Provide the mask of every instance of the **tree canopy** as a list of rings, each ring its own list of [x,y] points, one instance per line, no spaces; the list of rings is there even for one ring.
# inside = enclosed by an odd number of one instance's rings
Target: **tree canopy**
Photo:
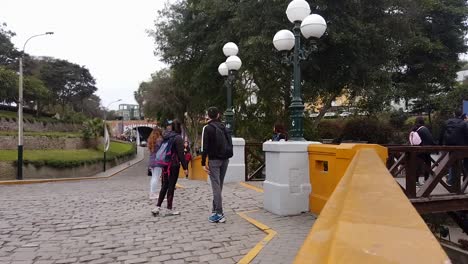
[[[352,99],[356,98],[361,108],[372,113],[382,111],[392,100],[407,99],[418,99],[423,101],[435,95],[453,90],[456,72],[462,67],[457,56],[467,51],[465,36],[467,29],[467,3],[463,0],[417,0],[413,1],[385,0],[335,1],[320,0],[310,2],[312,11],[321,15],[326,19],[329,28],[320,40],[302,40],[305,50],[312,51],[308,59],[301,64],[304,102],[310,105],[320,102],[324,103],[318,120],[330,108],[333,100],[338,96],[345,94]],[[236,0],[182,0],[168,5],[158,15],[154,28],[149,32],[155,41],[155,54],[159,56],[169,65],[172,78],[171,92],[158,91],[158,96],[146,99],[145,107],[150,108],[157,104],[161,105],[160,111],[179,115],[189,112],[201,115],[207,106],[215,105],[223,109],[225,105],[225,92],[222,78],[217,72],[218,65],[225,60],[221,49],[226,42],[232,41],[238,44],[243,64],[237,79],[234,101],[237,125],[241,136],[254,139],[264,139],[275,121],[287,119],[291,97],[292,68],[281,63],[282,57],[272,46],[272,39],[277,30],[293,28],[284,13],[289,2],[274,0],[242,1]],[[183,107],[160,103],[175,97],[182,102]],[[259,123],[265,124],[259,129]]]
[[[39,113],[46,110],[53,111],[59,111],[62,115],[71,111],[84,113],[85,115],[97,117],[102,116],[100,105],[100,98],[95,95],[97,89],[95,79],[86,67],[64,60],[46,57],[34,57],[23,53],[24,91],[25,106],[37,109]],[[11,37],[15,35],[12,31],[8,30],[6,24],[4,23],[0,25],[0,103],[10,104],[17,102],[18,98],[18,59],[22,53],[16,49],[11,41]],[[58,108],[55,106],[62,106]]]

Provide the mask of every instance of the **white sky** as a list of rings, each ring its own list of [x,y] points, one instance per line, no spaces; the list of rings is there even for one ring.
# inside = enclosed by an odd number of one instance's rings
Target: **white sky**
[[[147,36],[144,30],[153,28],[153,23],[157,15],[157,10],[162,9],[166,0],[16,0],[0,0],[0,23],[7,22],[7,28],[15,32],[16,36],[12,40],[16,47],[21,50],[25,40],[33,35],[53,30],[54,35],[35,38],[27,43],[26,52],[35,56],[49,56],[70,61],[87,67],[96,79],[98,89],[97,94],[101,97],[103,106],[107,106],[111,102],[121,98],[123,103],[135,103],[133,93],[138,87],[140,82],[150,79],[150,74],[165,66],[153,54],[154,47],[153,39]],[[118,104],[114,104],[109,108],[116,109]]]

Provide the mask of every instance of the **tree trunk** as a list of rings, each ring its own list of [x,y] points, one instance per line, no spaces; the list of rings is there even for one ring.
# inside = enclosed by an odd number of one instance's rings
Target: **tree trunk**
[[[318,116],[315,118],[313,124],[312,122],[312,127],[313,129],[317,129],[318,125],[323,118],[325,114],[331,107],[332,102],[334,101],[339,94],[340,93],[335,93],[331,95],[330,96],[330,97],[326,99],[326,100],[323,107],[320,111]]]

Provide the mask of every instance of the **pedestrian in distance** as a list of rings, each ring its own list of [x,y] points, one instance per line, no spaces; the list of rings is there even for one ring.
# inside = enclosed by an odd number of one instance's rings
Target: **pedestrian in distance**
[[[423,116],[418,116],[415,121],[415,123],[409,135],[409,141],[412,146],[426,146],[435,145],[435,143],[432,134],[429,129],[425,126],[425,122]],[[418,186],[420,185],[419,180],[419,176],[421,173],[424,174],[424,180],[426,181],[429,177],[431,169],[431,165],[432,159],[430,153],[422,153],[417,155],[418,158],[424,162],[419,164],[417,172],[416,185]]]
[[[447,120],[444,125],[441,131],[441,136],[439,141],[440,145],[457,146],[468,146],[468,124],[465,120],[465,116],[463,116],[461,111],[457,110],[454,114],[454,117]],[[447,184],[451,186],[455,185],[456,183],[460,181],[460,177],[459,173],[455,171],[453,167],[449,169],[449,173],[447,181]]]
[[[184,143],[184,156],[188,166],[189,166],[192,159],[191,150],[189,144],[188,140],[187,142],[186,140]],[[186,176],[186,179],[188,179],[188,173]]]
[[[274,126],[273,130],[274,134],[273,133],[272,141],[287,141],[288,139],[288,133],[287,133],[285,128],[283,124],[279,123],[276,123]]]
[[[212,188],[213,200],[212,212],[208,219],[212,223],[224,223],[226,220],[223,210],[222,201],[222,193],[224,180],[230,159],[233,155],[232,136],[230,132],[220,120],[220,111],[215,107],[210,107],[207,112],[208,116],[208,124],[204,126],[202,133],[202,159],[201,164],[204,170],[208,173]],[[208,164],[206,161],[208,156]]]
[[[181,164],[187,176],[188,174],[188,169],[184,154],[183,139],[181,136],[182,129],[181,128],[181,124],[178,120],[174,120],[167,123],[168,130],[164,131],[163,136],[163,141],[156,155],[155,162],[155,166],[161,167],[163,171],[162,174],[162,185],[157,202],[156,206],[152,211],[153,215],[156,216],[160,214],[161,210],[161,206],[165,198],[167,199],[167,210],[164,215],[179,215],[181,212],[173,210],[173,203],[174,195]]]
[[[162,172],[162,168],[155,166],[155,158],[156,154],[160,147],[163,140],[162,134],[162,130],[156,126],[151,133],[148,140],[148,147],[150,154],[149,163],[149,167],[151,176],[150,187],[150,200],[154,200],[158,198],[159,191],[158,189],[161,176]]]

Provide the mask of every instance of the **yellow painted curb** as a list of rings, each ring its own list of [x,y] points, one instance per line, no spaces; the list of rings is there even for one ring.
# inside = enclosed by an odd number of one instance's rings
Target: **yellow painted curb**
[[[263,189],[257,187],[246,183],[244,182],[240,182],[239,184],[245,187],[253,190],[257,192],[264,193]]]
[[[272,240],[274,236],[276,236],[277,232],[260,222],[246,215],[247,211],[242,213],[238,213],[239,217],[240,216],[267,234],[268,235],[264,238],[258,243],[240,260],[239,260],[238,264],[249,264],[260,252],[267,243]],[[257,212],[255,211],[248,211],[251,212]]]
[[[128,169],[141,162],[143,159],[139,161],[114,173],[108,176],[88,177],[68,178],[46,179],[41,179],[23,180],[1,181],[0,180],[0,185],[11,185],[32,184],[42,183],[55,182],[63,182],[72,181],[91,180],[108,179],[125,170]]]

